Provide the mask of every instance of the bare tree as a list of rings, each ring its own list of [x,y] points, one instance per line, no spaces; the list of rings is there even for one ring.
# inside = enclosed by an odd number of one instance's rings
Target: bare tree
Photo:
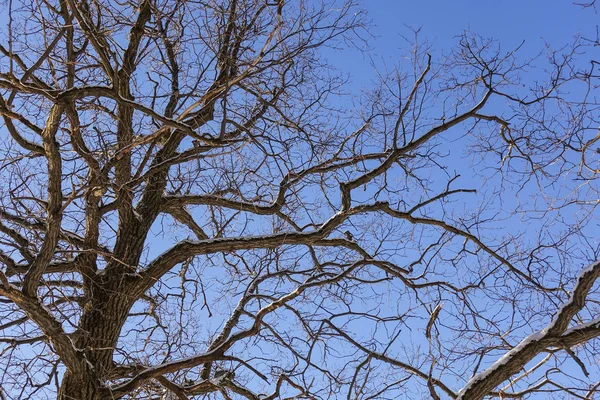
[[[337,47],[363,46],[365,15],[354,2],[262,0],[10,1],[8,37],[0,49],[0,110],[3,120],[0,174],[0,356],[1,399],[51,398],[67,399],[318,398],[527,398],[540,394],[592,399],[597,391],[597,338],[600,334],[598,239],[598,104],[594,96],[598,73],[584,69],[585,40],[537,59],[521,61],[518,50],[503,52],[495,42],[465,34],[452,52],[438,56],[424,43],[407,46],[410,62],[380,73],[380,83],[356,98],[346,96],[347,81],[326,61]]]

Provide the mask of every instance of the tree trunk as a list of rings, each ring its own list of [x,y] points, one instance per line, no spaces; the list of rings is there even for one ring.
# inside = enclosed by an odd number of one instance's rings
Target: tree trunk
[[[101,387],[99,387],[99,383],[92,375],[82,374],[84,376],[78,376],[69,372],[66,372],[63,378],[60,389],[58,393],[58,400],[101,400],[103,399]]]
[[[120,332],[133,302],[125,296],[109,296],[109,291],[98,288],[93,293],[94,299],[84,307],[84,312],[81,318],[78,331],[73,335],[75,347],[82,350],[85,357],[83,365],[76,371],[67,371],[62,379],[58,400],[86,400],[107,399],[107,392],[103,385],[111,374],[114,367],[113,362],[114,349],[117,344]]]

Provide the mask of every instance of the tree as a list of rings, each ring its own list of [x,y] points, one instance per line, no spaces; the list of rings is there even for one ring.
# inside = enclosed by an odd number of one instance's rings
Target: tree
[[[425,44],[413,44],[409,66],[395,68],[353,103],[344,96],[347,81],[327,63],[327,52],[338,46],[361,46],[366,16],[355,3],[275,0],[154,0],[110,2],[64,0],[18,3],[10,2],[7,42],[2,45],[0,113],[3,117],[0,206],[1,398],[117,399],[274,398],[526,398],[542,392],[591,399],[599,388],[581,376],[597,373],[584,357],[597,357],[599,252],[596,227],[598,197],[597,103],[593,96],[597,72],[581,69],[586,41],[547,54],[547,58],[521,61],[517,50],[504,53],[494,41],[465,34],[451,53],[438,56]]]

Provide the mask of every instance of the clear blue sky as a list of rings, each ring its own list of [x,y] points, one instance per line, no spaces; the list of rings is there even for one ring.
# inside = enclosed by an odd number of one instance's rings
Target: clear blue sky
[[[456,36],[467,31],[498,40],[503,50],[507,51],[516,47],[525,40],[524,53],[533,55],[544,49],[546,42],[554,47],[566,45],[578,34],[587,37],[594,37],[596,25],[600,22],[600,16],[592,10],[576,6],[569,0],[457,0],[453,1],[369,0],[362,4],[373,24],[371,31],[374,37],[368,41],[373,50],[372,57],[390,61],[396,60],[400,48],[406,44],[400,35],[410,35],[409,28],[421,28],[421,39],[426,40],[438,51],[448,51],[456,42]],[[353,82],[361,86],[367,85],[374,74],[368,59],[347,51],[337,55],[337,62],[352,74]]]

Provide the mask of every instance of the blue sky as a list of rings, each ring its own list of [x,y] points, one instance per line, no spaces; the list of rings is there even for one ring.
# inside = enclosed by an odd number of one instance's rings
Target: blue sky
[[[595,37],[595,28],[600,18],[593,10],[575,6],[569,0],[498,0],[468,1],[464,0],[450,1],[370,0],[362,4],[373,24],[371,31],[373,38],[368,41],[373,50],[369,55],[375,59],[379,58],[388,61],[396,60],[399,51],[405,44],[401,36],[411,34],[407,27],[416,29],[421,28],[421,39],[426,40],[438,51],[448,51],[456,42],[456,36],[467,31],[498,40],[503,49],[507,51],[516,47],[525,40],[524,53],[533,55],[544,49],[545,42],[554,47],[569,44],[577,34],[587,37]],[[335,62],[340,62],[344,69],[352,74],[353,82],[360,86],[368,85],[369,79],[373,77],[373,71],[368,58],[359,56],[355,51],[346,51],[337,54]]]

